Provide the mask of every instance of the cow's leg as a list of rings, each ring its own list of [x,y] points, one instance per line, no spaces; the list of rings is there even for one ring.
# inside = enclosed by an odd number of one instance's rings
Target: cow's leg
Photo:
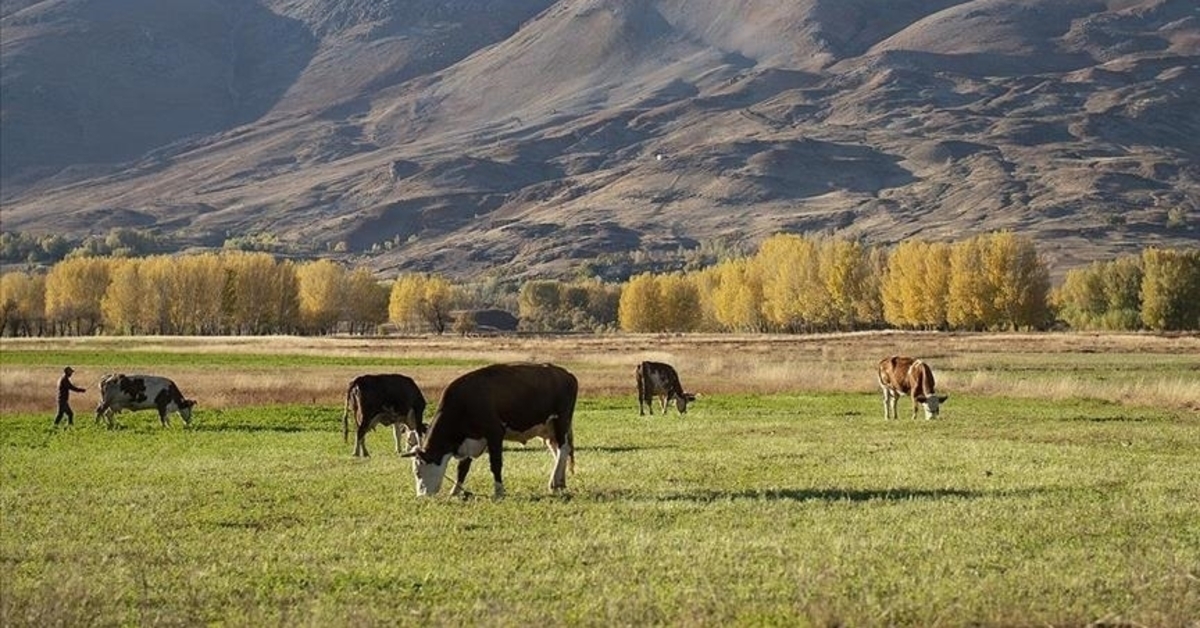
[[[102,403],[97,406],[95,416],[94,422],[98,423],[102,417],[108,409],[107,403]]]
[[[403,444],[406,442],[405,433],[407,429],[405,425],[402,421],[397,421],[392,424],[393,430],[396,454],[404,453]]]
[[[644,416],[645,413],[643,408],[646,396],[643,383],[641,377],[639,377],[637,383],[637,388],[639,411],[639,416]]]
[[[916,420],[918,415],[918,411],[921,404],[916,393],[915,392],[912,396],[913,405],[911,419]]]
[[[892,391],[884,386],[883,388],[883,399],[885,414],[885,420],[889,420],[893,418],[894,414],[894,403]]]
[[[461,495],[465,497],[471,495],[465,489],[465,480],[470,469],[472,461],[471,457],[466,457],[459,460],[456,470],[456,478],[455,483],[450,492],[452,497]]]
[[[365,421],[357,426],[356,435],[356,440],[355,457],[370,457],[365,442],[366,435],[371,426]]]
[[[553,492],[566,489],[566,473],[567,463],[570,458],[572,452],[572,448],[568,438],[561,445],[552,440],[547,440],[547,445],[554,459],[554,463],[550,480],[549,488]]]
[[[494,499],[502,499],[505,495],[502,478],[502,456],[503,446],[501,437],[489,437],[487,440],[487,449],[491,471],[493,476],[494,484]]]

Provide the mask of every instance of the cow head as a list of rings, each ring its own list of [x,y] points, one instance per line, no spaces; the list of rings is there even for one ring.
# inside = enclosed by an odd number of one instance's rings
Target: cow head
[[[419,447],[413,447],[410,451],[401,455],[405,457],[411,457],[417,492],[417,496],[432,496],[438,493],[445,475],[448,461],[451,455],[448,453],[440,457],[432,457]]]
[[[696,395],[692,393],[684,393],[683,395],[675,398],[675,405],[678,411],[682,414],[686,414],[688,404],[696,400]]]
[[[921,406],[924,411],[925,417],[928,420],[936,419],[940,411],[940,405],[948,399],[948,395],[917,395],[916,400]]]
[[[179,413],[186,425],[190,425],[192,417],[192,409],[195,404],[195,400],[184,399],[183,401],[177,404],[179,408]]]

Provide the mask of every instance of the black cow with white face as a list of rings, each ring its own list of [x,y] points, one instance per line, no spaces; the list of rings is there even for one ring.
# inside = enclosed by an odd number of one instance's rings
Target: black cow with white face
[[[429,426],[421,445],[406,455],[412,456],[418,496],[433,495],[439,491],[451,456],[458,459],[457,476],[451,495],[460,495],[473,459],[487,452],[494,481],[494,498],[503,498],[502,462],[503,440],[525,443],[536,436],[545,441],[555,460],[548,485],[552,492],[566,489],[566,469],[574,467],[573,418],[578,392],[578,382],[575,376],[563,368],[550,364],[517,363],[492,365],[464,374],[449,384],[443,394],[436,414]]]
[[[348,439],[349,417],[353,415],[356,428],[356,443],[353,456],[369,457],[365,442],[366,434],[377,425],[389,425],[393,428],[396,451],[401,454],[417,444],[419,435],[425,432],[423,417],[427,402],[415,381],[406,376],[398,374],[372,374],[358,376],[351,381],[347,390],[343,418],[343,430],[344,442]]]

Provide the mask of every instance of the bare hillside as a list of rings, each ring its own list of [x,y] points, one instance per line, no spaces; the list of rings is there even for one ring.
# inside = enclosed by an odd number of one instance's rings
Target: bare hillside
[[[775,231],[818,231],[889,244],[905,238],[952,239],[1001,228],[1033,234],[1058,274],[1070,266],[1154,245],[1197,246],[1200,240],[1200,10],[1194,0],[804,0],[771,3],[731,0],[63,0],[2,0],[0,175],[4,230],[82,234],[124,225],[160,228],[200,244],[219,245],[227,236],[262,231],[316,250],[339,248],[385,272],[419,268],[457,275],[569,273],[584,261],[635,251],[673,251],[716,239],[752,244]]]

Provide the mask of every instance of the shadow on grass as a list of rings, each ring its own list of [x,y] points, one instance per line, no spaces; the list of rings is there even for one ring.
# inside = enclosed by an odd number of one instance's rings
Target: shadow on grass
[[[263,432],[286,433],[313,432],[332,432],[327,425],[316,425],[272,424],[268,423],[260,424],[230,423],[207,423],[190,426],[187,430],[199,432],[243,432],[254,433]]]
[[[988,491],[953,489],[920,489],[899,487],[887,489],[764,489],[724,490],[700,489],[686,491],[655,494],[641,493],[624,489],[618,489],[588,494],[597,501],[639,501],[707,503],[744,500],[763,501],[826,502],[869,502],[874,501],[897,502],[925,500],[970,499],[1029,495],[1045,492],[1039,489]]]

